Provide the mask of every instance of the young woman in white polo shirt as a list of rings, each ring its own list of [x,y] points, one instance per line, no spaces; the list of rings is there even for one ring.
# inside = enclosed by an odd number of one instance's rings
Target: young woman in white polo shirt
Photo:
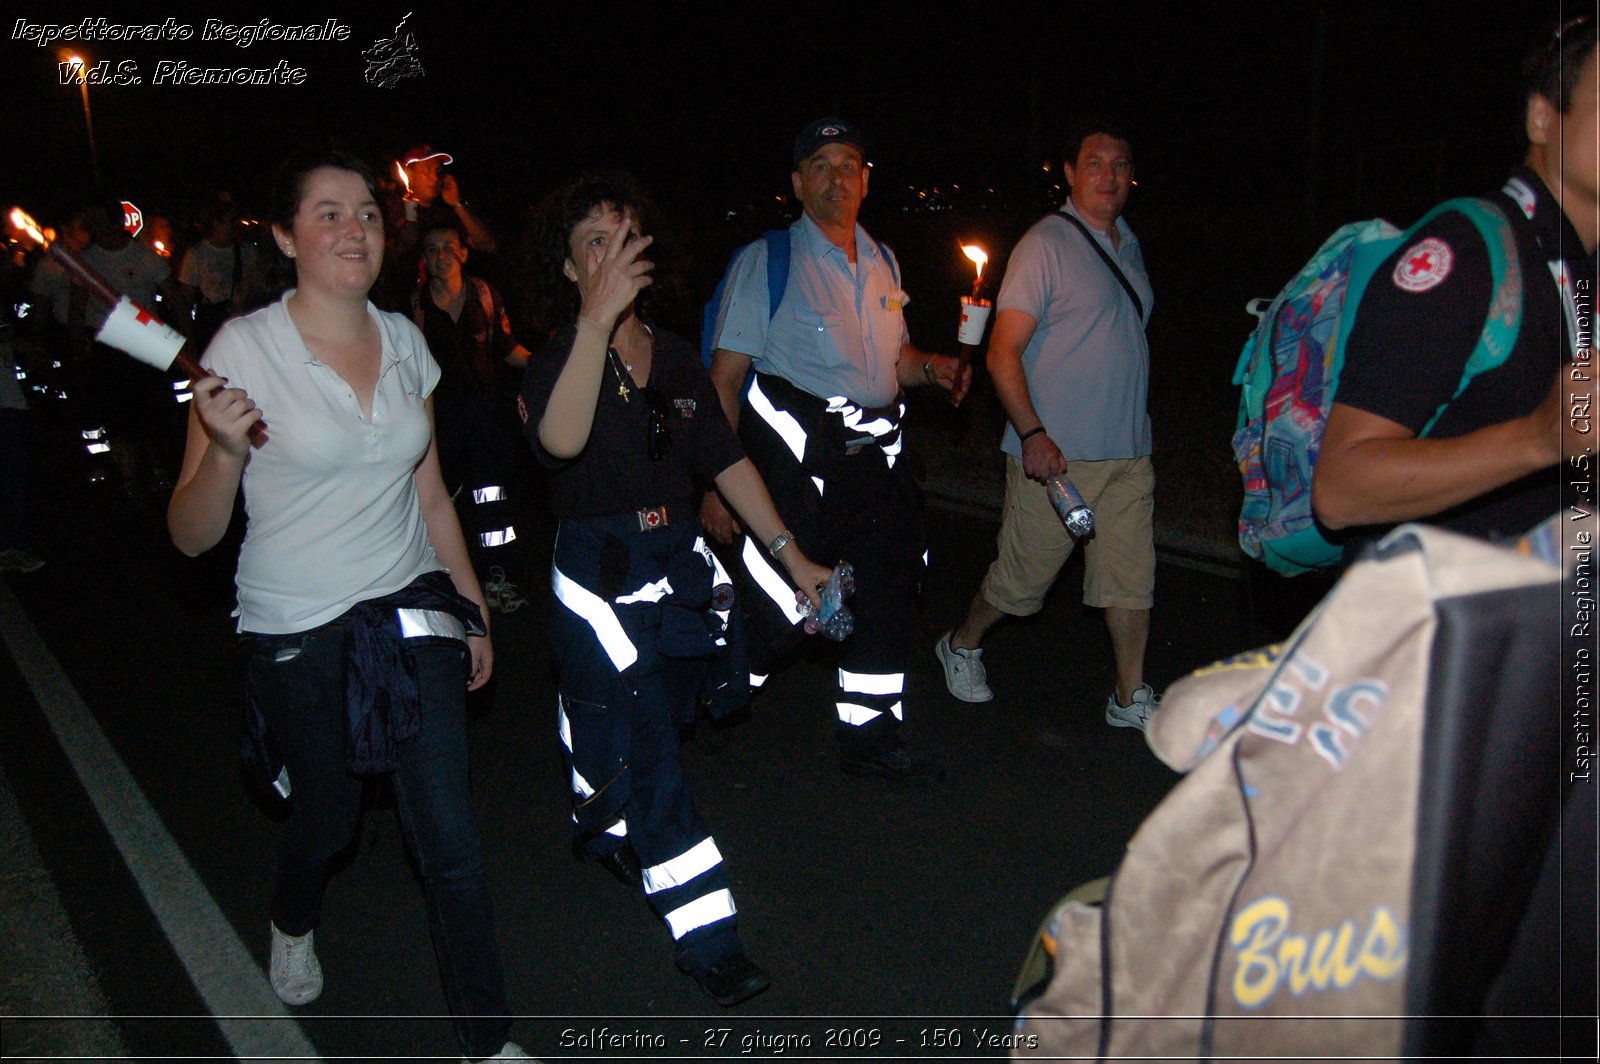
[[[282,836],[272,903],[271,983],[284,1002],[303,1005],[321,994],[323,979],[312,938],[332,864],[356,833],[363,774],[392,772],[399,818],[422,875],[444,988],[462,1053],[468,1058],[524,1059],[506,1035],[510,1025],[483,861],[468,797],[464,694],[488,681],[493,666],[484,600],[439,471],[429,396],[440,372],[410,320],[376,310],[367,299],[382,264],[385,235],[373,175],[361,160],[338,152],[312,152],[285,163],[274,198],[273,231],[278,248],[294,265],[298,283],[278,302],[224,326],[203,359],[215,376],[197,382],[184,463],[168,513],[172,539],[185,554],[198,555],[221,539],[242,485],[248,522],[237,571],[240,628],[250,648],[247,681],[256,740],[286,771],[293,809]]]

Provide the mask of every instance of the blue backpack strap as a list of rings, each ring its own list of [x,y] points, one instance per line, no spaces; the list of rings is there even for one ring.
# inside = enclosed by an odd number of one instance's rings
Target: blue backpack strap
[[[1467,217],[1477,229],[1487,248],[1492,274],[1493,288],[1482,333],[1464,368],[1461,379],[1450,400],[1440,405],[1418,435],[1426,436],[1453,401],[1460,396],[1478,374],[1499,367],[1506,359],[1515,345],[1521,322],[1523,282],[1513,231],[1503,211],[1490,201],[1477,198],[1461,198],[1448,201],[1431,211],[1415,229],[1447,210],[1453,210]]]
[[[769,301],[769,321],[775,316],[787,287],[791,253],[789,232],[786,228],[766,231],[761,238],[767,244],[767,281]],[[734,252],[702,314],[701,351],[703,365],[709,369],[713,352],[713,332],[733,264],[744,249],[742,248]]]
[[[787,228],[768,230],[763,237],[767,244],[767,275],[769,302],[769,321],[775,316],[787,288],[791,255],[790,233]]]
[[[874,238],[874,242],[880,254],[889,265],[896,289],[902,287],[901,277],[898,262],[887,244]]]

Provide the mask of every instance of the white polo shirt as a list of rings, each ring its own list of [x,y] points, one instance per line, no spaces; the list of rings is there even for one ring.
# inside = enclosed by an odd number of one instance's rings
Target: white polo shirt
[[[251,451],[242,480],[248,524],[237,573],[240,630],[266,634],[298,633],[332,620],[360,601],[396,592],[425,572],[442,569],[426,534],[414,473],[432,438],[424,403],[441,374],[415,325],[403,316],[367,309],[380,328],[383,365],[368,421],[353,391],[332,368],[318,361],[304,344],[286,308],[293,289],[280,301],[224,326],[206,352],[203,364],[249,394],[263,412],[269,440]]]

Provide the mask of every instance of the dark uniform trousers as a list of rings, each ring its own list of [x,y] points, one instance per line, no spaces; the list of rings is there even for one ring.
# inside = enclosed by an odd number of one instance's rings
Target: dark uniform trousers
[[[701,552],[696,509],[686,503],[667,509],[671,524],[641,532],[636,515],[562,520],[555,549],[550,639],[560,670],[559,728],[569,757],[576,838],[583,851],[599,857],[630,841],[642,864],[647,901],[673,932],[680,965],[692,971],[712,966],[737,949],[736,912],[719,850],[692,802],[680,760],[678,726],[693,710],[712,663],[703,602],[678,609],[685,586],[703,580],[703,595],[710,597],[709,552]]]
[[[522,578],[515,541],[513,483],[521,479],[516,458],[525,450],[517,436],[515,415],[508,400],[497,391],[442,387],[435,392],[438,447],[442,477],[456,502],[468,547],[476,569],[487,576],[491,567],[499,564],[512,579]]]
[[[757,372],[742,402],[740,440],[765,481],[779,513],[809,558],[821,564],[852,563],[857,589],[848,603],[856,623],[842,650],[836,703],[840,743],[852,750],[890,746],[903,719],[902,698],[917,596],[925,568],[925,538],[918,490],[901,457],[901,402],[885,408],[863,408],[843,399],[821,400],[774,376]],[[738,586],[750,629],[752,684],[757,686],[771,667],[804,639],[803,606],[796,606],[795,589],[763,545],[747,534],[739,544]]]

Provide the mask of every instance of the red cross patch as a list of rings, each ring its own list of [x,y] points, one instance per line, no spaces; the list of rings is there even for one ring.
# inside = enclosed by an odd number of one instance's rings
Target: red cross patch
[[[1449,245],[1437,237],[1429,237],[1414,245],[1401,254],[1392,276],[1395,285],[1405,291],[1417,293],[1430,289],[1443,281],[1450,273],[1453,263],[1453,253]]]

